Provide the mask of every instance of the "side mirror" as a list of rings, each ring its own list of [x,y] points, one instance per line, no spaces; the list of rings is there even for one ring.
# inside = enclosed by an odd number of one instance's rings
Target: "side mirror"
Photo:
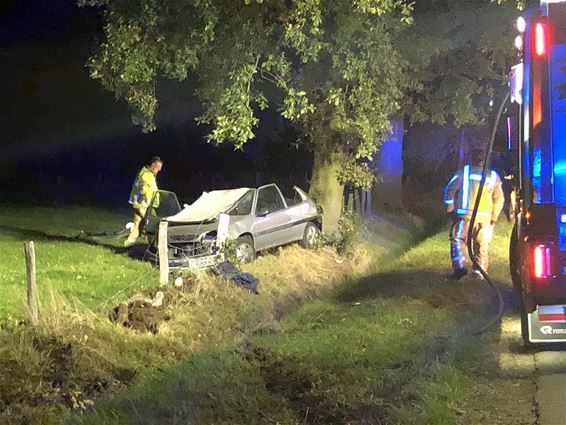
[[[269,214],[269,211],[267,207],[261,207],[256,214],[257,216],[262,217],[263,217]]]

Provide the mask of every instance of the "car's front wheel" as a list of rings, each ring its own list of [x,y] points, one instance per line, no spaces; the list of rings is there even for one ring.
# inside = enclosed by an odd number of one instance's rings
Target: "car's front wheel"
[[[311,249],[315,248],[319,238],[320,232],[319,228],[312,222],[308,222],[304,230],[303,236],[301,244],[304,248]]]
[[[248,235],[244,235],[237,238],[236,243],[236,258],[239,262],[243,264],[252,262],[255,258],[256,254],[254,245],[252,237]]]

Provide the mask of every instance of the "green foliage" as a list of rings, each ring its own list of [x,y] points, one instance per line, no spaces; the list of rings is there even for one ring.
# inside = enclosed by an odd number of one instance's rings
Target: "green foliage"
[[[515,3],[517,10],[523,11],[527,7],[527,3],[531,2],[533,0],[492,0],[492,2],[496,2],[498,4],[502,4],[507,2],[511,3]]]
[[[313,113],[315,110],[315,106],[309,103],[307,96],[305,91],[298,91],[292,88],[291,87],[288,91],[287,95],[283,101],[284,107],[282,111],[282,116],[290,120],[294,121],[298,120],[303,116],[308,113]]]
[[[101,6],[105,8],[106,36],[99,52],[89,63],[92,76],[131,106],[135,121],[148,130],[154,129],[158,101],[156,87],[161,78],[180,80],[200,78],[197,94],[205,106],[198,122],[212,125],[209,139],[217,143],[229,141],[240,147],[253,137],[258,121],[255,111],[269,107],[278,108],[283,116],[298,125],[310,141],[316,135],[311,122],[313,117],[328,125],[323,126],[340,148],[347,147],[358,158],[371,156],[388,130],[390,117],[401,109],[414,121],[432,120],[437,123],[452,121],[457,125],[477,122],[482,117],[485,101],[502,82],[513,59],[512,28],[518,2],[468,1],[427,1],[415,4],[402,0],[342,0],[334,2],[315,0],[297,0],[289,8],[283,0],[221,2],[213,0],[185,0],[174,2],[163,0],[77,0],[81,6]]]
[[[511,1],[499,6],[489,0],[424,0],[418,3],[407,0],[304,0],[286,1],[232,0],[78,0],[81,5],[104,7],[106,39],[89,63],[90,75],[131,106],[134,121],[148,131],[155,128],[156,111],[159,105],[158,89],[165,78],[196,87],[195,92],[203,107],[197,121],[209,128],[208,140],[217,144],[229,142],[239,149],[254,137],[260,109],[272,108],[297,127],[302,142],[315,153],[312,191],[331,219],[324,221],[334,227],[337,219],[335,194],[341,189],[336,181],[321,184],[317,175],[336,158],[355,159],[371,158],[391,128],[391,118],[402,114],[412,122],[423,121],[461,125],[480,122],[489,114],[489,103],[504,86],[507,71],[515,58],[512,45],[515,4]],[[349,161],[340,161],[339,166],[346,166],[339,178],[365,188],[371,184],[371,176],[361,167]]]
[[[370,189],[376,180],[376,178],[366,163],[359,163],[352,159],[346,162],[338,176],[338,181],[342,184],[351,184],[355,187],[365,189]]]
[[[238,262],[236,254],[236,239],[230,238],[232,239],[227,239],[224,243],[222,247],[222,252],[224,255],[226,260],[230,261],[235,264],[239,263]]]
[[[258,125],[257,110],[272,107],[278,109],[283,117],[297,124],[309,142],[317,145],[316,130],[330,134],[337,148],[353,153],[355,157],[369,157],[390,127],[389,118],[398,109],[404,78],[403,61],[390,40],[411,20],[411,2],[402,0],[342,0],[331,2],[316,0],[297,0],[289,7],[286,1],[244,1],[186,0],[174,2],[163,0],[78,0],[81,6],[104,6],[106,39],[89,63],[91,76],[128,103],[134,114],[134,120],[148,130],[153,130],[158,102],[156,87],[161,78],[182,80],[198,78],[200,82],[196,92],[204,107],[198,123],[211,125],[209,140],[219,144],[230,140],[239,149],[254,136],[254,128]],[[331,125],[313,126],[319,120]]]
[[[354,249],[358,240],[361,223],[361,219],[357,215],[349,213],[343,213],[340,218],[338,224],[338,231],[331,233],[321,233],[317,241],[317,245],[320,247],[329,246],[333,247],[339,254],[351,256],[354,252]]]
[[[414,26],[397,39],[398,47],[408,59],[409,84],[402,108],[404,114],[413,122],[431,121],[438,124],[452,123],[457,126],[480,123],[490,112],[489,101],[505,88],[508,71],[517,60],[513,44],[515,19],[518,13],[514,2],[506,2],[500,6],[489,0],[474,1],[444,0],[440,1],[428,0],[415,5]]]

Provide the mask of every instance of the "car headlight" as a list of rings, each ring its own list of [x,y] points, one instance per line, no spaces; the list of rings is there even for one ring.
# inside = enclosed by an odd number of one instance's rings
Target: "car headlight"
[[[217,231],[209,231],[211,232],[207,232],[203,237],[203,241],[211,241],[217,238]]]

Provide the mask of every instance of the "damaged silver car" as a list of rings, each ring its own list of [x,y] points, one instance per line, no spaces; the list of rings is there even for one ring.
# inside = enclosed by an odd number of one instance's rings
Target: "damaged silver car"
[[[257,252],[295,242],[299,242],[306,248],[314,247],[322,227],[322,220],[320,212],[316,205],[303,190],[295,186],[289,197],[284,197],[277,185],[269,184],[258,188],[243,188],[205,192],[193,203],[181,209],[173,192],[160,191],[158,201],[159,208],[148,210],[147,223],[149,229],[155,229],[159,220],[166,220],[168,224],[168,252],[170,266],[176,268],[199,268],[208,267],[222,261],[226,243],[234,245],[236,258],[243,264],[254,260]],[[171,213],[177,204],[178,212],[164,216],[164,209]]]

